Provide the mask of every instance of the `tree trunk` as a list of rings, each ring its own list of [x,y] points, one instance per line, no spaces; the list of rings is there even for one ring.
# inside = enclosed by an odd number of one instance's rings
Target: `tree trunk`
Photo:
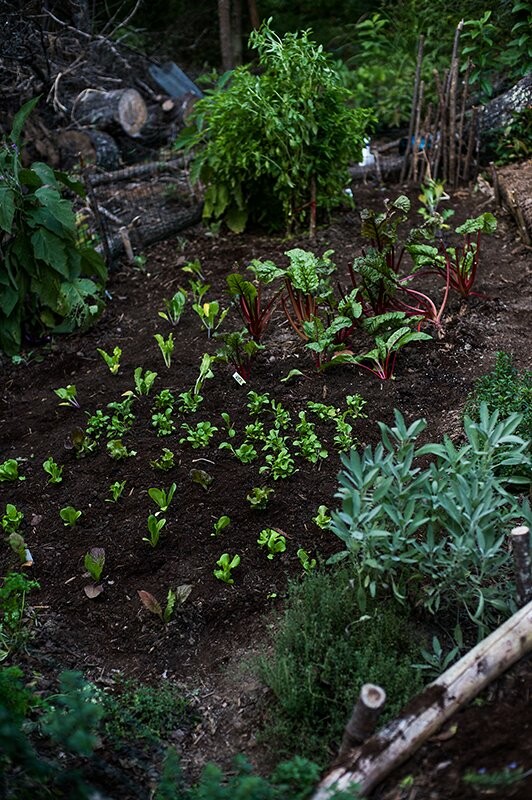
[[[218,0],[218,10],[219,24],[220,44],[223,72],[233,69],[233,56],[231,30],[231,4],[230,0]]]
[[[61,132],[57,137],[57,144],[60,156],[60,162],[63,169],[70,169],[79,164],[81,159],[86,164],[93,164],[104,170],[115,170],[120,166],[121,160],[119,149],[115,141],[110,135],[103,132],[89,129],[82,130],[69,130]]]
[[[118,125],[128,136],[135,136],[139,134],[148,118],[147,106],[138,91],[134,89],[121,89],[106,92],[92,89],[86,89],[75,99],[72,111],[72,119],[82,125],[89,125],[99,127],[104,129]]]
[[[532,158],[525,162],[508,165],[500,168],[493,168],[494,181],[501,202],[509,210],[516,222],[523,243],[528,246],[532,246],[532,197],[529,189],[532,184]]]
[[[328,800],[335,789],[344,791],[358,783],[361,794],[366,795],[394,769],[405,761],[462,706],[471,700],[498,676],[532,649],[532,602],[530,602],[474,648],[429,686],[404,708],[400,718],[390,723],[355,752],[346,766],[335,769],[326,776],[311,800]]]

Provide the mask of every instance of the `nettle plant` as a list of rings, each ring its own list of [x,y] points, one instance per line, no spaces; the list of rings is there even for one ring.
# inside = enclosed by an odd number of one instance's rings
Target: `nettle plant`
[[[0,349],[11,355],[20,351],[24,335],[38,337],[44,334],[69,332],[77,328],[84,329],[98,318],[103,307],[102,294],[107,276],[104,261],[90,245],[80,242],[71,201],[62,196],[65,189],[83,198],[85,194],[82,184],[42,162],[37,162],[28,167],[23,166],[20,153],[22,131],[27,118],[41,98],[35,98],[26,103],[14,117],[12,130],[7,139],[0,142],[0,281]]]
[[[258,51],[259,72],[244,65],[223,78],[218,88],[197,103],[191,117],[191,126],[179,138],[176,147],[195,151],[191,178],[206,185],[204,213],[206,219],[223,219],[233,231],[242,232],[250,218],[289,230],[297,224],[308,221],[314,227],[317,207],[328,209],[341,197],[348,180],[348,165],[360,159],[364,138],[372,116],[370,110],[354,108],[354,95],[346,90],[331,58],[311,41],[309,32],[288,33],[281,40],[265,22],[250,38],[250,47]]]
[[[418,420],[407,426],[401,414],[396,410],[393,428],[379,422],[381,441],[375,449],[368,447],[361,453],[354,449],[342,457],[343,467],[338,495],[342,503],[341,511],[333,512],[330,528],[343,542],[346,548],[331,560],[352,556],[358,590],[359,605],[363,611],[369,598],[389,590],[399,602],[409,602],[454,624],[469,620],[477,626],[479,638],[514,610],[513,592],[508,588],[511,578],[511,557],[505,535],[521,520],[532,521],[529,502],[521,503],[511,487],[529,486],[532,473],[528,442],[514,434],[522,419],[518,413],[501,420],[482,403],[478,423],[466,417],[464,421],[465,444],[457,448],[448,436],[440,443],[417,445],[417,440],[426,426],[425,420]],[[426,467],[418,466],[419,459],[428,456],[434,460]]]

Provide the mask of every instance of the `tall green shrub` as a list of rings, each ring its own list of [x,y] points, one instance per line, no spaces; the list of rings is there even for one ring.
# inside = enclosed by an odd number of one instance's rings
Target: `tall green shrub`
[[[360,158],[365,132],[372,118],[370,110],[352,108],[354,96],[345,88],[330,58],[309,39],[309,32],[287,34],[281,39],[265,24],[250,36],[250,46],[258,51],[258,73],[249,66],[238,67],[229,77],[229,83],[197,102],[193,114],[193,125],[177,143],[178,147],[194,148],[193,179],[202,181],[206,187],[204,214],[206,219],[224,219],[232,230],[239,232],[244,229],[248,220],[259,220],[274,228],[284,224],[288,229],[307,218],[316,194],[317,207],[327,208],[336,201],[348,181],[347,164]]]
[[[40,161],[24,168],[20,156],[21,134],[25,120],[38,102],[36,97],[24,105],[14,118],[13,127],[8,140],[0,142],[0,349],[9,354],[15,354],[21,347],[23,331],[37,337],[46,332],[67,332],[79,327],[85,327],[98,316],[103,306],[100,291],[106,279],[106,265],[93,248],[78,241],[76,221],[71,202],[61,195],[66,188],[79,196],[84,196],[83,185]]]

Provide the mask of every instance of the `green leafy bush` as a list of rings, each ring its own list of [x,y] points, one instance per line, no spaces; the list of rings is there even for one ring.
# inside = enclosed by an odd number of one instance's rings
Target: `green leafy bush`
[[[84,328],[97,318],[103,305],[99,292],[106,280],[106,269],[103,261],[93,248],[78,242],[76,221],[71,202],[61,196],[64,189],[83,197],[84,190],[81,184],[41,162],[34,163],[29,167],[23,167],[20,156],[21,133],[25,121],[37,102],[36,98],[24,105],[15,117],[9,141],[0,142],[0,348],[10,355],[18,352],[21,347],[23,332],[38,337],[47,331],[67,332],[79,327]]]
[[[344,87],[331,59],[310,40],[308,31],[279,38],[266,23],[250,35],[250,46],[258,51],[259,73],[253,72],[249,66],[236,68],[227,82],[195,105],[192,119],[194,124],[177,142],[178,147],[196,148],[192,171],[193,179],[202,181],[206,187],[204,215],[207,219],[223,219],[233,231],[243,231],[248,220],[258,220],[273,228],[285,225],[288,229],[307,218],[312,203],[327,209],[336,201],[349,179],[347,168],[351,161],[359,160],[366,128],[372,119],[370,110],[350,107],[355,97]]]
[[[260,676],[273,692],[273,699],[270,705],[270,720],[264,735],[270,745],[282,755],[292,753],[295,740],[301,755],[312,758],[323,764],[330,760],[329,745],[339,745],[343,729],[362,685],[369,681],[383,686],[389,696],[384,719],[393,717],[404,703],[421,688],[420,676],[410,666],[418,653],[417,643],[405,611],[391,600],[379,607],[369,604],[364,615],[360,613],[352,570],[344,568],[326,573],[312,572],[302,582],[291,585],[285,616],[274,638],[273,655],[264,656],[259,663]]]
[[[382,440],[375,449],[369,446],[361,454],[354,450],[342,458],[344,469],[339,478],[342,509],[332,515],[331,529],[347,547],[338,557],[350,555],[355,558],[353,576],[357,585],[357,597],[361,608],[384,591],[392,591],[398,601],[421,607],[451,624],[469,619],[477,626],[479,638],[515,610],[511,585],[512,564],[505,536],[523,518],[531,520],[529,503],[522,503],[507,488],[509,484],[528,486],[532,474],[527,442],[514,435],[522,419],[518,413],[500,421],[496,411],[491,416],[484,402],[480,407],[478,423],[466,417],[464,423],[466,443],[458,449],[447,436],[442,443],[432,443],[417,447],[415,443],[426,426],[425,420],[417,420],[407,427],[401,413],[396,411],[394,428],[379,422]],[[422,469],[417,459],[428,456],[434,461]]]
[[[496,356],[496,361],[492,370],[477,380],[466,402],[465,412],[475,420],[479,420],[480,406],[484,401],[490,411],[498,411],[501,417],[508,416],[512,413],[520,413],[523,418],[516,431],[517,434],[525,439],[532,439],[532,370],[525,370],[520,375],[514,364],[512,356],[504,351],[499,351]]]

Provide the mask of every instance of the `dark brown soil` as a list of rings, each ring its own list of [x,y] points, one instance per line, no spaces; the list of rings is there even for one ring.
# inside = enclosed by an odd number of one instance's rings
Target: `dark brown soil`
[[[117,669],[145,680],[163,676],[179,680],[196,693],[203,720],[185,740],[184,761],[194,769],[208,758],[226,762],[234,752],[243,751],[264,765],[255,748],[263,691],[254,678],[240,674],[236,666],[264,640],[273,610],[280,614],[287,578],[299,575],[298,547],[325,558],[340,548],[337,539],[311,522],[320,503],[332,506],[339,463],[327,425],[317,421],[317,431],[331,454],[319,469],[296,457],[297,474],[275,482],[259,473],[260,460],[244,466],[216,446],[226,438],[220,412],[228,412],[240,436],[248,417],[246,392],[266,391],[286,407],[294,420],[310,399],[345,407],[345,394],[361,393],[368,418],[354,422],[359,444],[377,441],[379,420],[391,422],[396,407],[410,420],[426,416],[430,440],[459,433],[464,401],[476,378],[492,368],[497,350],[512,352],[518,369],[530,368],[530,259],[510,222],[499,213],[499,232],[484,239],[477,291],[482,295],[461,303],[455,296],[448,305],[444,337],[408,346],[398,357],[395,381],[382,382],[354,366],[319,374],[278,308],[247,386],[239,387],[226,367],[218,365],[204,389],[204,402],[195,414],[175,422],[209,420],[220,429],[208,450],[195,450],[179,441],[180,433],[158,438],[150,425],[152,395],[135,401],[136,421],[123,442],[138,455],[116,463],[103,448],[81,460],[66,445],[75,427],[84,426],[87,417],[133,388],[133,370],[140,366],[158,371],[154,392],[169,387],[176,395],[194,385],[202,353],[216,350],[189,305],[174,333],[176,345],[170,370],[165,367],[153,335],[171,329],[156,313],[186,279],[179,266],[198,257],[211,288],[208,298],[226,301],[225,276],[236,267],[242,272],[252,258],[270,258],[283,263],[285,249],[310,246],[307,240],[289,242],[261,235],[212,235],[199,225],[186,238],[161,244],[147,252],[145,272],[124,265],[109,281],[110,302],[100,323],[88,333],[57,339],[46,350],[29,352],[27,365],[5,365],[0,413],[1,459],[19,457],[25,482],[0,485],[0,508],[10,501],[25,513],[25,536],[35,561],[31,573],[42,585],[31,601],[39,608],[35,658],[41,670],[75,666],[93,678]],[[532,766],[530,686],[531,667],[524,664],[499,682],[484,706],[472,706],[452,721],[459,727],[450,739],[429,744],[420,756],[389,782],[385,798],[463,798],[477,796],[460,781],[465,769],[500,769],[514,760],[526,770]],[[319,252],[332,247],[342,275],[361,249],[357,215],[341,211],[330,226],[322,228],[312,248]],[[153,549],[144,540],[147,516],[155,510],[147,489],[178,484],[159,546]],[[166,627],[140,604],[137,592],[145,589],[164,602],[169,588],[191,583],[191,596]],[[84,594],[83,556],[91,546],[105,547],[104,593],[94,601]],[[288,552],[270,561],[256,543],[260,529],[275,526],[286,534]],[[456,222],[493,208],[484,195],[455,194]],[[219,582],[212,573],[222,552],[241,555],[233,587]],[[253,513],[245,499],[251,487],[267,484],[276,489],[267,511]],[[363,187],[356,194],[358,206],[380,206],[384,197],[399,193]],[[60,407],[53,389],[75,383],[81,408]],[[41,465],[50,454],[64,467],[62,484],[50,487]],[[124,351],[118,375],[110,374],[95,348],[109,352],[117,345]],[[166,474],[149,467],[165,446],[175,453],[177,466]],[[75,529],[65,528],[57,511],[68,504],[84,512]],[[190,480],[191,468],[204,468],[214,479],[208,492]],[[127,480],[125,495],[115,504],[106,502],[111,482]],[[213,523],[223,513],[231,517],[231,528],[213,538]],[[515,797],[532,797],[531,778],[520,786]],[[0,559],[3,572],[15,565],[4,547]],[[279,380],[296,367],[304,376],[286,383]],[[399,789],[403,775],[414,775],[414,788]],[[232,311],[224,326],[228,330],[240,324]]]

